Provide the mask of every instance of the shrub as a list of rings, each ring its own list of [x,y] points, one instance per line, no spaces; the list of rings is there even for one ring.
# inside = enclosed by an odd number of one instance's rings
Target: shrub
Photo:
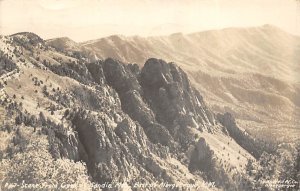
[[[27,184],[38,185],[42,185],[46,186],[53,185],[55,189],[52,190],[71,190],[69,189],[64,189],[58,186],[64,184],[75,186],[72,190],[91,190],[91,183],[88,176],[85,164],[80,162],[76,162],[66,159],[60,159],[54,160],[49,152],[48,153],[49,144],[47,140],[44,136],[40,137],[36,136],[32,136],[29,142],[24,151],[13,155],[11,159],[5,159],[0,162],[0,177],[5,183],[16,184],[16,186],[13,190],[21,190],[22,182]]]

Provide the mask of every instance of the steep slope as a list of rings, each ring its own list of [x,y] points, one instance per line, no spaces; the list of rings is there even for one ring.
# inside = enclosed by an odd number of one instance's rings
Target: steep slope
[[[201,32],[187,35],[178,33],[167,36],[142,38],[137,36],[132,37],[114,36],[81,43],[81,47],[88,49],[93,57],[102,58],[111,57],[127,63],[137,63],[140,67],[148,58],[155,57],[175,62],[187,72],[192,83],[201,93],[215,112],[230,112],[237,118],[237,122],[244,128],[258,136],[267,134],[272,136],[260,138],[270,138],[270,140],[287,141],[294,141],[300,137],[299,123],[300,89],[299,83],[300,61],[300,38],[289,34],[276,27],[269,25],[265,25],[261,27],[247,28],[230,28],[221,30]]]
[[[159,59],[148,59],[141,70],[137,65],[128,64],[112,59],[94,62],[87,62],[88,58],[76,58],[48,46],[36,35],[29,33],[23,33],[7,37],[2,36],[0,40],[2,56],[0,64],[11,65],[10,70],[1,75],[0,117],[3,125],[0,131],[1,142],[0,169],[1,185],[4,190],[7,182],[16,186],[11,189],[20,189],[21,183],[53,185],[70,184],[76,187],[69,188],[55,187],[54,190],[92,190],[93,184],[100,187],[111,182],[117,191],[115,183],[120,183],[124,189],[129,187],[133,190],[153,190],[153,182],[156,190],[188,189],[197,190],[241,190],[250,189],[245,171],[248,160],[255,160],[252,154],[256,146],[239,145],[237,137],[230,134],[232,119],[225,115],[222,119],[230,123],[222,123],[208,107],[200,94],[191,84],[186,73],[174,63],[168,63]],[[238,127],[237,131],[244,135]]]

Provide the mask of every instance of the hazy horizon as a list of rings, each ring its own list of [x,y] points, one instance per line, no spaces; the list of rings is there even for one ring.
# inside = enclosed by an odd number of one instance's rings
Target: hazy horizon
[[[137,36],[158,36],[176,33],[189,33],[234,27],[255,27],[267,24],[273,25],[282,29],[292,34],[300,36],[300,5],[294,0],[245,0],[241,1],[235,0],[189,0],[182,2],[178,0],[174,1],[124,0],[115,1],[97,0],[91,0],[87,2],[80,0],[6,0],[0,0],[0,34],[7,35],[22,32],[33,32],[45,39],[49,39],[59,37],[68,37],[78,42],[101,38],[112,35]]]

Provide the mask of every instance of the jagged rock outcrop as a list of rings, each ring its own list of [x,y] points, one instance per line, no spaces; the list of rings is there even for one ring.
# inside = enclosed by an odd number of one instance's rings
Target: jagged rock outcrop
[[[163,169],[155,162],[151,155],[155,154],[160,157],[165,158],[168,154],[167,148],[154,146],[151,142],[147,141],[146,136],[141,126],[133,121],[127,116],[122,116],[123,119],[116,124],[106,113],[99,113],[96,115],[90,114],[84,110],[81,109],[76,111],[72,111],[66,116],[68,120],[71,120],[75,132],[77,132],[79,144],[81,145],[79,153],[81,153],[80,158],[87,163],[89,171],[96,182],[102,183],[115,181],[118,182],[129,181],[130,184],[134,184],[134,181],[158,181],[157,176],[156,178],[157,173],[161,173]],[[156,171],[153,171],[153,167],[149,167],[149,160],[156,164]]]
[[[141,82],[144,92],[146,98],[155,112],[157,112],[157,120],[169,127],[176,125],[183,127],[190,125],[196,127],[197,123],[202,125],[201,129],[206,128],[210,125],[215,125],[214,117],[211,111],[209,111],[203,101],[203,99],[197,91],[192,88],[186,74],[177,66],[171,62],[169,64],[162,60],[152,58],[147,61],[141,72]]]
[[[101,63],[97,62],[92,62],[94,63],[90,63],[86,65],[87,67],[87,68],[91,74],[92,77],[96,83],[100,84],[104,84],[106,82],[104,81],[105,79],[103,71],[103,68],[101,67]]]
[[[120,97],[122,104],[122,109],[131,116],[131,118],[137,121],[143,126],[148,137],[155,142],[170,146],[174,145],[173,141],[174,135],[183,133],[185,131],[177,132],[176,126],[180,127],[184,129],[188,126],[201,129],[208,129],[215,124],[214,114],[206,107],[203,99],[197,91],[191,87],[190,83],[185,73],[173,63],[167,63],[162,60],[154,59],[149,59],[141,70],[135,65],[125,65],[113,59],[107,59],[102,64],[102,70],[100,65],[98,70],[103,71],[105,78],[109,85],[117,91]],[[179,139],[177,136],[175,139]]]
[[[249,136],[246,132],[244,132],[239,128],[238,127],[232,114],[228,113],[222,114],[217,114],[217,118],[220,122],[225,128],[226,129],[225,131],[229,133],[229,135],[235,139],[243,148],[247,150],[251,153],[257,158],[259,158],[262,153],[262,151],[255,142],[253,138]]]
[[[224,127],[226,132],[238,143],[256,158],[260,158],[260,157],[264,151],[266,151],[270,153],[274,153],[276,149],[275,147],[269,144],[266,144],[263,140],[255,139],[251,136],[245,131],[242,131],[237,125],[235,119],[231,114],[227,112],[228,113],[222,114],[217,114],[217,118]]]
[[[163,145],[167,145],[171,147],[173,144],[173,139],[165,128],[156,122],[155,115],[149,107],[143,100],[143,93],[141,85],[140,85],[137,77],[132,71],[130,67],[112,59],[106,59],[103,64],[103,69],[105,78],[109,85],[117,91],[120,97],[122,104],[122,109],[133,119],[139,122],[144,128],[147,135],[152,141],[156,143],[160,143]]]
[[[192,87],[185,73],[173,63],[167,63],[161,60],[155,59],[150,59],[141,70],[134,65],[126,65],[116,60],[110,59],[86,65],[96,83],[101,84],[102,89],[98,93],[104,100],[107,95],[101,93],[106,83],[110,86],[105,88],[111,88],[117,92],[118,96],[114,95],[115,99],[120,99],[120,103],[114,108],[114,114],[119,109],[130,116],[129,118],[120,113],[119,120],[112,118],[108,120],[110,114],[107,112],[112,105],[111,103],[107,103],[107,111],[102,110],[104,116],[99,119],[85,111],[75,112],[74,116],[70,117],[75,129],[79,136],[79,145],[83,145],[81,153],[85,153],[82,158],[86,160],[91,173],[94,179],[100,180],[113,181],[115,177],[119,177],[119,181],[124,178],[121,174],[126,172],[128,174],[134,174],[128,167],[126,162],[117,160],[122,156],[127,156],[129,161],[134,161],[134,166],[138,167],[135,174],[150,172],[154,177],[159,176],[170,177],[151,156],[152,151],[162,157],[168,156],[168,148],[176,157],[178,150],[184,149],[193,144],[193,135],[188,128],[194,128],[201,131],[210,131],[216,123],[214,115],[206,106],[199,92]],[[212,157],[213,153],[205,143],[204,139],[200,139],[195,145],[195,149],[189,162],[188,167],[191,172],[200,171],[209,174],[214,170]],[[91,102],[87,101],[88,105],[97,105],[98,101],[95,100]],[[158,146],[157,142],[167,147]],[[108,169],[112,170],[115,173],[109,173]],[[137,135],[134,129],[140,131]],[[102,140],[104,136],[109,138]],[[132,122],[133,118],[137,123]],[[118,175],[118,170],[122,173]],[[112,93],[107,92],[109,96]]]
[[[195,148],[192,154],[190,163],[189,164],[189,168],[192,172],[193,171],[199,170],[204,172],[208,172],[212,171],[214,167],[213,154],[213,153],[207,144],[204,138],[200,138],[197,143],[196,142]]]

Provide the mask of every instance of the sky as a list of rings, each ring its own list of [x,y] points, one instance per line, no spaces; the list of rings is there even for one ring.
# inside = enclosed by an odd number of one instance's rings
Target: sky
[[[66,36],[78,42],[99,38],[116,34],[130,36],[136,35],[143,36],[147,36],[166,35],[179,32],[188,33],[231,27],[243,27],[258,26],[266,24],[270,24],[279,27],[288,32],[300,36],[300,2],[297,4],[296,0],[0,0],[0,34],[5,35],[26,31],[33,32],[46,39]]]

